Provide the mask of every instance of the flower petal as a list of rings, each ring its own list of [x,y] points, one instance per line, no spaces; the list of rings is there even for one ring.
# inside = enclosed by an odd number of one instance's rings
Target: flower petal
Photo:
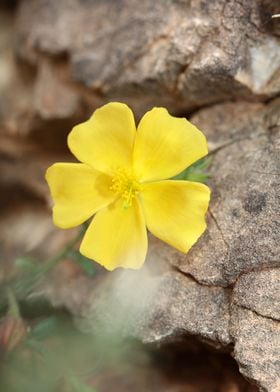
[[[204,231],[206,227],[205,216],[208,206],[210,197],[210,189],[204,184],[185,181],[177,181],[167,180],[143,185],[141,195],[145,217],[148,229],[157,237],[179,250],[186,253],[198,239]]]
[[[68,137],[68,144],[71,151],[77,159],[92,166],[96,169],[106,173],[110,174],[118,168],[131,167],[132,152],[136,130],[133,114],[127,105],[118,102],[114,102],[105,105],[95,111],[89,120],[74,127]]]
[[[56,226],[63,228],[68,228],[76,226],[84,222],[97,211],[107,205],[115,199],[115,195],[110,189],[112,178],[105,174],[98,172],[89,166],[81,163],[57,163],[48,168],[46,175],[46,179],[50,188],[51,194],[54,201],[53,214],[53,219]]]
[[[140,122],[136,135],[133,159],[134,169],[136,176],[143,181],[152,181],[170,178],[179,173],[196,161],[206,155],[208,152],[205,136],[197,128],[184,118],[177,118],[170,115],[166,109],[162,108],[155,108],[146,113]]]
[[[89,227],[81,244],[80,251],[85,256],[94,260],[102,265],[110,271],[118,267],[122,267],[135,269],[139,269],[145,261],[147,250],[147,233],[143,213],[138,201],[135,198],[132,205],[128,208],[123,208],[123,199],[119,198],[116,202],[105,208],[97,213]]]

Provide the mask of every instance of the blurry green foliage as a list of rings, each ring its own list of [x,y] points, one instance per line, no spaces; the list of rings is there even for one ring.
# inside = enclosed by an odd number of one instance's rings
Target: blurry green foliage
[[[70,258],[81,266],[87,275],[95,276],[95,268],[93,263],[81,255],[75,249],[84,232],[86,227],[82,226],[76,236],[57,254],[44,262],[40,262],[29,257],[21,257],[15,260],[15,268],[16,272],[11,278],[0,285],[0,314],[6,321],[6,315],[16,315],[25,325],[29,325],[28,331],[16,348],[10,351],[0,345],[0,392],[96,392],[96,390],[86,384],[88,375],[94,374],[100,365],[98,356],[96,352],[93,335],[85,335],[78,331],[73,325],[70,315],[53,308],[40,297],[32,295],[46,274],[62,260]]]
[[[33,326],[26,339],[18,348],[5,357],[0,366],[0,391],[11,392],[49,392],[64,391],[61,385],[65,386],[67,392],[96,392],[96,390],[87,386],[83,381],[83,374],[86,373],[90,374],[94,371],[96,359],[96,355],[94,351],[93,338],[82,334],[74,328],[69,316],[62,315],[60,316],[50,316],[35,322],[33,320]]]
[[[57,331],[58,327],[58,321],[56,316],[52,315],[50,316],[45,318],[36,323],[32,329],[29,335],[29,340],[42,340],[49,337]]]
[[[28,257],[20,257],[15,260],[15,267],[23,271],[29,272],[31,273],[37,271],[38,265],[34,260]]]
[[[71,386],[73,392],[97,392],[97,390],[92,388],[85,384],[81,382],[78,378],[74,377],[72,377],[71,379],[70,377],[69,383]]]

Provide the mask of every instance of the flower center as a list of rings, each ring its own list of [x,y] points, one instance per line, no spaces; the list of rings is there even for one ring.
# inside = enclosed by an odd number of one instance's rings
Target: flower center
[[[113,177],[112,182],[110,189],[122,197],[123,201],[123,206],[124,208],[128,208],[132,205],[132,201],[139,192],[140,190],[140,185],[138,181],[136,179],[134,175],[122,169],[119,169],[115,174]]]

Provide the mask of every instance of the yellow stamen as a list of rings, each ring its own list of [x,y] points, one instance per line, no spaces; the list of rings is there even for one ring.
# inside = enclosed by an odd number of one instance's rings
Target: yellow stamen
[[[140,185],[136,179],[135,179],[134,175],[122,169],[119,169],[115,174],[113,177],[112,182],[110,189],[122,197],[124,201],[123,202],[123,208],[129,208],[132,204],[133,198],[139,193],[140,189]]]

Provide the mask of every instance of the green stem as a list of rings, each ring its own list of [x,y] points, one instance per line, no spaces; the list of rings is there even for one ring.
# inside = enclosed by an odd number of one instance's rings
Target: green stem
[[[44,264],[41,269],[41,273],[43,274],[47,272],[51,269],[60,261],[66,257],[76,244],[82,237],[84,233],[84,226],[77,234],[58,254],[47,260]]]
[[[9,283],[4,287],[0,291],[0,310],[7,305],[7,300],[10,301],[11,297],[9,294],[9,296],[5,295],[8,291],[13,293],[14,299],[22,300],[31,293],[35,286],[41,278],[63,259],[64,259],[82,237],[86,227],[82,226],[81,230],[77,233],[75,237],[66,244],[66,245],[59,253],[47,260],[41,265],[39,265],[37,270],[32,273],[25,274],[24,276],[15,281]],[[4,295],[1,294],[3,290]]]
[[[6,294],[9,306],[8,311],[8,315],[13,317],[16,318],[20,318],[20,312],[19,308],[18,303],[14,294],[12,290],[8,287],[6,290]]]

